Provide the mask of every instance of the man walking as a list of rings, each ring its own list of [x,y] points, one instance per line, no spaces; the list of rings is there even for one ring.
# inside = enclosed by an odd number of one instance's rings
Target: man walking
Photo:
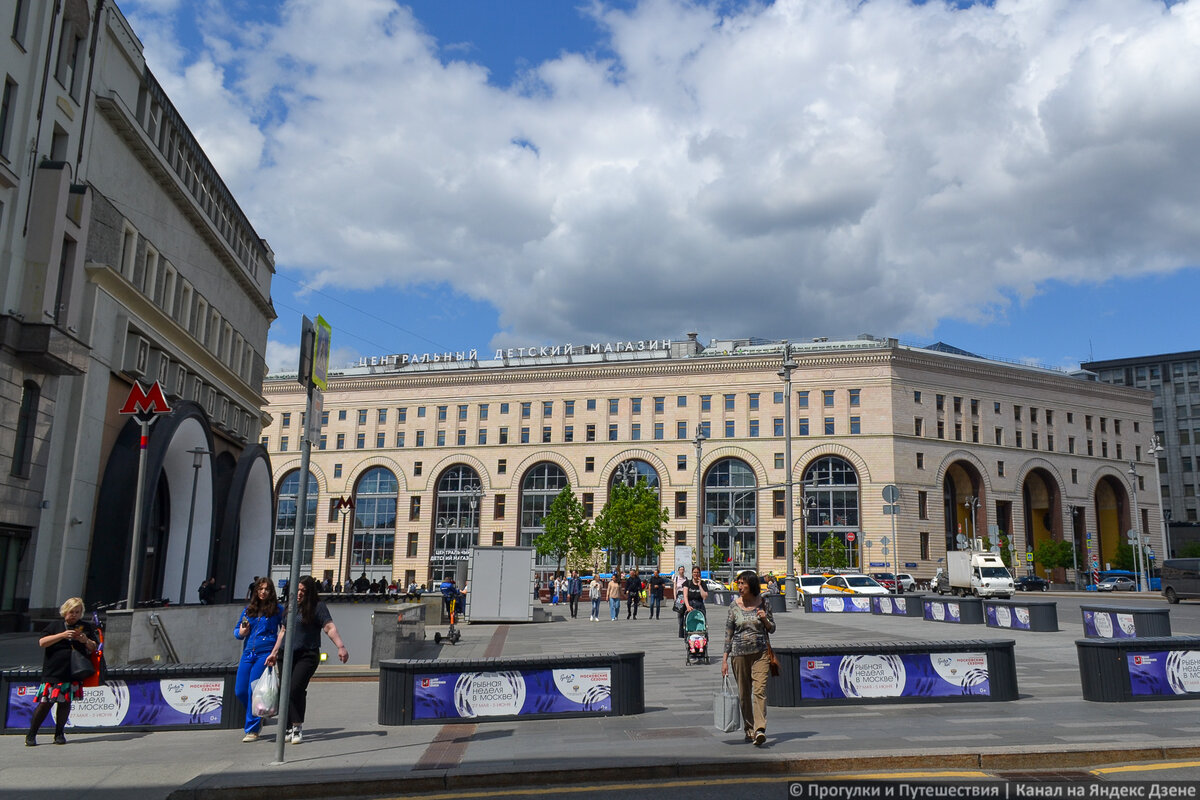
[[[641,580],[637,568],[633,568],[629,574],[626,581],[625,586],[627,601],[627,619],[629,619],[632,613],[632,618],[636,619],[638,610],[640,603],[640,594],[642,587]]]
[[[582,583],[577,570],[572,570],[567,589],[571,619],[577,617],[578,604],[580,596],[582,592]]]
[[[661,575],[656,570],[649,581],[649,605],[648,614],[649,618],[660,619],[661,607],[663,601],[665,581]]]

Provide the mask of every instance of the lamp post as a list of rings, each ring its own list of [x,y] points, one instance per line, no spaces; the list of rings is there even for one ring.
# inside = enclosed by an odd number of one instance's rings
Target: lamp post
[[[792,516],[793,498],[791,415],[791,375],[798,365],[790,358],[790,344],[786,339],[783,343],[782,354],[783,360],[778,375],[784,382],[784,438],[785,484],[785,506],[788,510],[785,516],[785,547],[787,563],[785,581],[785,608],[794,609],[797,605],[797,593],[794,551],[794,524]]]
[[[354,505],[353,497],[347,498],[339,496],[337,503],[337,507],[342,517],[342,532],[341,536],[342,546],[342,552],[344,555],[345,573],[343,575],[339,564],[339,590],[344,586],[344,581],[350,577],[350,551],[346,530],[348,516],[353,509]]]
[[[1134,536],[1135,548],[1136,570],[1138,574],[1138,592],[1148,591],[1149,587],[1148,573],[1144,570],[1142,532],[1140,528],[1138,495],[1137,490],[1137,475],[1136,462],[1130,460],[1128,473],[1131,477],[1132,498],[1131,519],[1131,526],[1130,533]],[[1145,587],[1143,590],[1143,577],[1145,581]]]
[[[1071,538],[1072,552],[1072,569],[1074,589],[1079,590],[1079,575],[1078,560],[1076,546],[1076,539],[1078,532],[1078,524],[1081,508],[1078,506],[1071,506],[1072,524]]]
[[[703,569],[706,562],[705,545],[703,530],[703,499],[702,454],[703,444],[706,438],[702,426],[698,424],[693,442],[696,450],[696,492],[697,536],[697,547],[701,569]]]
[[[1160,441],[1158,436],[1154,434],[1148,453],[1154,465],[1153,475],[1157,492],[1158,505],[1164,540],[1164,558],[1172,558],[1170,543],[1169,524],[1169,514],[1163,507],[1161,487],[1161,474],[1158,461],[1158,454],[1165,450]]]
[[[963,501],[970,511],[971,525],[970,537],[971,545],[971,550],[974,551],[982,549],[981,545],[977,542],[976,519],[976,511],[980,505],[980,499],[976,496],[966,496]]]
[[[201,446],[188,451],[193,457],[193,478],[187,530],[186,535],[181,577],[181,585],[178,604],[182,605],[186,602],[185,595],[192,540],[195,507],[199,472],[203,465],[205,457],[209,455],[209,451]]]

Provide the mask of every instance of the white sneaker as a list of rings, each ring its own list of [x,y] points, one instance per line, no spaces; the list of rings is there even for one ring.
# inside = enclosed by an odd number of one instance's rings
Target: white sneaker
[[[302,743],[303,738],[302,729],[299,727],[295,727],[292,731],[290,743],[296,745]]]
[[[243,743],[247,743],[257,741],[260,735],[256,732],[252,732],[245,735],[242,741]]]

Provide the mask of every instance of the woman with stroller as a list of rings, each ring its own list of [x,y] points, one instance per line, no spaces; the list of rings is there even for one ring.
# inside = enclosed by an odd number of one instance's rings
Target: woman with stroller
[[[705,612],[705,601],[709,593],[703,585],[700,568],[697,566],[692,569],[692,579],[684,584],[681,596],[685,607],[679,614],[679,638],[686,638],[687,634],[685,627],[685,621],[688,613],[694,610]]]
[[[739,596],[730,606],[726,622],[722,676],[728,676],[731,665],[737,685],[746,741],[752,741],[757,747],[765,743],[766,707],[766,692],[769,673],[768,634],[774,632],[776,628],[771,610],[761,596],[761,587],[757,574],[748,570],[738,575],[736,584]]]

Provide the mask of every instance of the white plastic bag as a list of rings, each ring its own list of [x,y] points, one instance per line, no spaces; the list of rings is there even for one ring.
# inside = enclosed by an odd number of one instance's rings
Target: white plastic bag
[[[252,684],[251,699],[252,715],[263,718],[271,718],[277,716],[280,685],[278,675],[274,667],[268,666],[261,676]]]
[[[740,708],[740,699],[736,688],[731,682],[729,677],[725,675],[720,691],[714,694],[714,724],[717,730],[727,733],[732,733],[742,727],[742,720]]]

